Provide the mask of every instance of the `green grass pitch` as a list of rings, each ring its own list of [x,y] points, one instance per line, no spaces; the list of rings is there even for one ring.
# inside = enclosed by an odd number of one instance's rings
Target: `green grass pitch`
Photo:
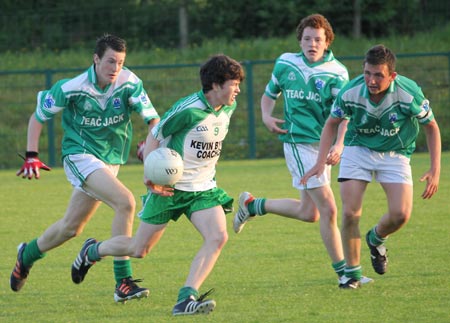
[[[449,169],[450,153],[443,154],[440,190],[430,201],[419,198],[425,185],[418,180],[428,166],[428,154],[416,153],[412,159],[413,173],[415,181],[413,214],[409,223],[389,239],[387,245],[390,257],[389,272],[379,277],[371,268],[368,249],[363,243],[362,254],[363,274],[375,279],[374,283],[355,291],[339,290],[330,262],[320,238],[318,224],[309,224],[270,215],[251,221],[238,236],[232,230],[232,214],[227,215],[229,239],[213,272],[204,284],[201,293],[215,287],[216,310],[207,316],[171,317],[171,310],[176,300],[178,290],[183,284],[193,257],[200,245],[200,236],[185,218],[170,224],[160,243],[146,258],[133,260],[134,277],[145,279],[141,285],[151,289],[150,297],[139,301],[130,301],[124,305],[113,303],[114,285],[111,258],[105,259],[94,266],[82,284],[74,285],[70,278],[70,266],[82,243],[88,236],[106,240],[109,236],[112,211],[103,205],[80,236],[52,251],[31,270],[28,282],[19,293],[11,292],[9,285],[9,277],[15,262],[17,245],[22,241],[28,241],[39,235],[64,213],[71,191],[62,169],[54,169],[49,173],[43,172],[39,181],[23,180],[15,176],[15,170],[0,170],[0,233],[2,256],[0,264],[0,322],[253,322],[316,322],[357,323],[450,322],[450,264],[449,239],[450,217],[449,204],[450,174]],[[299,193],[291,187],[289,174],[282,159],[219,161],[217,178],[220,186],[236,199],[241,191],[248,190],[256,196],[273,197],[297,197]],[[387,209],[384,195],[378,183],[371,183],[366,193],[361,228],[363,235]],[[134,193],[140,207],[139,197],[144,191],[142,180],[142,165],[123,166],[119,176]],[[337,183],[332,184],[339,202]]]

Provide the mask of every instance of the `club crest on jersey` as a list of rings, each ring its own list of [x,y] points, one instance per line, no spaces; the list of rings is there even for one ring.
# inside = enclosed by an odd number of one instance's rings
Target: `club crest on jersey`
[[[317,90],[321,90],[324,87],[325,83],[323,80],[319,79],[318,78],[315,82],[315,86]]]
[[[117,109],[120,108],[121,104],[121,99],[119,98],[114,98],[113,101],[113,107]]]
[[[362,124],[366,124],[368,119],[367,115],[366,114],[361,117],[361,122]]]
[[[293,81],[295,81],[296,80],[296,76],[294,72],[291,71],[288,75],[288,80]]]
[[[43,103],[43,107],[46,109],[50,109],[54,107],[55,103],[55,101],[52,95],[51,94],[47,94],[45,98]]]
[[[426,100],[422,103],[422,109],[426,112],[428,112],[430,109],[429,102],[430,101]]]
[[[337,106],[333,106],[332,111],[332,113],[336,116],[340,118],[343,118],[344,114],[343,109],[342,111],[341,107]]]
[[[147,95],[148,94],[146,94],[142,92],[140,96],[140,100],[144,105],[148,105],[149,103],[149,99]]]
[[[394,123],[398,120],[398,116],[397,113],[390,113],[389,116],[389,121],[390,123]]]
[[[85,111],[91,111],[93,109],[92,105],[89,101],[85,101],[83,108]]]

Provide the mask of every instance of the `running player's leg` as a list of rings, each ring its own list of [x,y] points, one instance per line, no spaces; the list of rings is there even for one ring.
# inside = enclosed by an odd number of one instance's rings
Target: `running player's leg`
[[[342,242],[346,263],[345,276],[351,279],[348,285],[352,288],[353,284],[352,281],[353,279],[358,286],[362,275],[362,269],[360,263],[360,258],[361,238],[359,226],[360,218],[362,214],[362,202],[367,183],[366,181],[356,180],[345,180],[340,183],[340,191],[342,202],[342,223],[341,230]],[[347,288],[345,285],[339,287]]]
[[[133,195],[124,184],[117,179],[115,173],[108,168],[100,168],[90,174],[87,178],[83,189],[108,205],[114,210],[114,216],[112,224],[112,237],[119,236],[124,236],[131,237],[136,203]],[[134,298],[147,297],[149,293],[148,289],[141,288],[135,283],[139,281],[132,279],[133,274],[130,260],[127,255],[122,257],[115,257],[114,262],[114,274],[116,282],[116,290],[114,296],[115,300],[121,302]]]
[[[384,274],[387,270],[388,258],[385,243],[389,235],[397,231],[408,222],[412,212],[413,190],[412,172],[409,158],[399,154],[393,153],[388,154],[373,154],[376,165],[375,179],[381,184],[387,197],[388,209],[387,213],[383,215],[376,225],[369,230],[366,235],[366,241],[371,253],[371,260],[374,270],[379,274]]]
[[[381,183],[386,195],[388,203],[388,213],[381,218],[377,225],[377,232],[380,237],[384,238],[397,231],[409,221],[412,211],[413,189],[412,185],[400,183]]]
[[[214,206],[214,207],[193,212],[190,217],[191,221],[195,227],[203,237],[203,243],[191,264],[189,273],[184,285],[179,292],[177,302],[173,309],[173,315],[186,315],[200,313],[207,314],[214,309],[216,304],[214,300],[207,300],[203,299],[210,293],[208,292],[203,295],[199,295],[199,289],[212,270],[222,250],[228,239],[225,214],[222,206]]]
[[[303,192],[302,196],[308,195],[316,206],[320,214],[320,231],[323,242],[333,263],[337,263],[343,260],[344,258],[342,247],[341,236],[337,222],[337,209],[334,196],[330,186],[326,185],[324,186],[304,191]]]
[[[86,224],[95,212],[101,203],[80,191],[75,189],[72,194],[69,205],[63,218],[49,226],[41,236],[32,240],[28,243],[22,243],[19,247],[17,260],[10,279],[11,288],[15,291],[19,291],[25,283],[30,270],[34,263],[45,256],[47,252],[61,245],[72,238],[80,234],[83,230]]]

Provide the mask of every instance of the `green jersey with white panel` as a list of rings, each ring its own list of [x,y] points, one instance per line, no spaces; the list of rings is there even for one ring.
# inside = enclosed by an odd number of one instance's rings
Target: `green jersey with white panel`
[[[360,75],[349,83],[339,94],[332,108],[331,116],[337,118],[350,118],[344,142],[345,146],[363,146],[375,151],[382,152],[394,151],[403,155],[410,157],[415,149],[415,143],[419,130],[419,124],[426,124],[433,120],[434,116],[428,101],[424,96],[420,87],[413,81],[399,74],[390,85],[383,99],[377,105],[370,100],[369,92],[364,80],[364,75]]]
[[[285,122],[281,127],[289,132],[279,135],[280,140],[287,143],[314,143],[319,141],[322,129],[329,114],[333,102],[341,88],[348,82],[349,78],[347,68],[337,60],[331,51],[326,51],[323,61],[310,64],[303,53],[283,53],[276,61],[273,70],[271,79],[265,89],[265,95],[275,100],[282,94],[284,101],[284,116]]]
[[[91,154],[108,164],[124,164],[128,160],[132,137],[132,127],[131,116],[132,112],[138,113],[146,123],[158,116],[144,88],[141,80],[132,72],[125,67],[121,70],[115,82],[107,86],[104,90],[98,87],[96,77],[94,64],[87,71],[72,79],[66,79],[58,81],[48,90],[39,92],[35,115],[38,121],[42,123],[54,117],[56,113],[62,111],[62,125],[64,132],[62,143],[62,157],[72,154]]]
[[[184,163],[184,170],[182,178],[176,183],[175,188],[179,190],[195,192],[198,191],[205,191],[216,187],[215,174],[215,167],[220,155],[222,148],[222,143],[227,134],[231,116],[236,108],[236,102],[230,106],[223,106],[220,110],[216,111],[210,105],[206,99],[203,92],[200,91],[177,101],[165,114],[160,122],[152,131],[154,137],[160,141],[162,146],[168,147],[174,149],[182,156]]]

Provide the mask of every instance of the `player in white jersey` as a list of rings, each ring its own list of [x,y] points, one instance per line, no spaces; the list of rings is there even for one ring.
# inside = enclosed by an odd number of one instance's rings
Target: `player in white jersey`
[[[183,157],[184,165],[183,177],[173,187],[154,185],[150,181],[145,182],[149,189],[148,194],[143,197],[144,205],[143,209],[139,214],[141,221],[135,236],[131,239],[127,236],[117,237],[98,243],[85,243],[78,257],[94,262],[105,256],[129,256],[141,258],[147,255],[161,238],[170,220],[176,221],[184,213],[203,238],[203,244],[192,262],[189,274],[178,295],[177,302],[172,311],[173,315],[207,314],[215,308],[215,301],[204,299],[210,292],[199,296],[199,289],[212,270],[228,238],[225,213],[231,212],[233,200],[225,191],[217,187],[215,179],[215,167],[220,155],[223,141],[228,131],[230,118],[236,107],[236,97],[240,92],[239,86],[244,77],[243,68],[238,62],[224,55],[215,55],[202,65],[200,72],[202,90],[179,100],[162,118],[160,122],[147,137],[143,157],[159,146],[169,147],[175,150]]]
[[[346,261],[345,276],[340,288],[359,289],[362,270],[360,263],[360,248],[361,242],[359,226],[359,220],[362,214],[362,203],[365,190],[372,177],[381,184],[387,199],[388,209],[378,222],[366,235],[366,241],[370,250],[373,269],[379,274],[384,274],[387,269],[387,250],[384,244],[387,238],[407,223],[411,215],[412,209],[413,191],[410,158],[415,148],[415,143],[419,130],[419,124],[424,127],[430,158],[430,169],[419,179],[426,182],[426,186],[421,198],[429,199],[437,192],[440,174],[441,140],[440,131],[429,104],[418,85],[413,81],[395,72],[396,56],[390,49],[382,45],[376,45],[367,51],[364,62],[364,73],[350,82],[340,93],[333,106],[331,114],[322,133],[317,164],[303,177],[302,182],[306,182],[314,175],[321,174],[327,162],[327,153],[340,123],[344,120],[349,119],[339,174],[340,189],[343,208],[342,237]]]
[[[59,246],[72,238],[81,234],[85,226],[102,202],[111,207],[115,213],[112,225],[112,236],[121,235],[131,236],[135,209],[135,200],[132,193],[116,178],[120,165],[126,162],[129,154],[132,135],[131,114],[136,111],[148,125],[150,131],[159,118],[139,78],[123,66],[126,54],[126,42],[118,37],[106,34],[98,39],[93,57],[93,65],[85,72],[75,78],[62,80],[54,84],[49,90],[40,92],[35,113],[29,119],[27,149],[24,166],[16,173],[28,179],[40,177],[39,169],[51,170],[38,157],[38,144],[43,124],[57,113],[62,111],[62,125],[64,132],[62,143],[62,157],[67,177],[74,188],[65,216],[53,224],[39,237],[27,243],[21,243],[18,248],[18,255],[16,265],[11,275],[10,282],[12,290],[19,291],[26,281],[29,271],[35,262],[45,256],[45,253]],[[133,279],[130,261],[128,256],[114,259],[114,273],[116,284],[114,299],[121,302],[134,298],[146,297],[149,293],[149,289],[139,287]],[[85,265],[82,259],[72,266],[72,279],[74,283],[82,282],[90,264]]]
[[[254,215],[263,215],[270,213],[307,222],[316,222],[320,220],[320,231],[324,244],[331,259],[333,269],[339,277],[343,276],[345,264],[339,229],[337,225],[337,209],[330,183],[331,165],[338,163],[341,155],[346,124],[342,124],[335,145],[328,151],[328,165],[318,178],[312,178],[304,185],[300,185],[300,179],[315,163],[318,152],[318,145],[322,129],[337,94],[349,79],[347,69],[334,57],[330,47],[334,39],[333,29],[326,18],[319,14],[313,14],[301,20],[297,28],[297,37],[302,51],[298,53],[285,53],[278,58],[273,69],[272,77],[267,85],[261,100],[262,119],[269,131],[278,134],[284,145],[284,152],[287,166],[291,174],[293,187],[300,191],[300,199],[275,199],[255,198],[247,191],[240,195],[238,212],[234,216],[234,231],[239,233],[247,221],[255,218]],[[272,116],[276,100],[282,93],[284,101],[284,120]]]

